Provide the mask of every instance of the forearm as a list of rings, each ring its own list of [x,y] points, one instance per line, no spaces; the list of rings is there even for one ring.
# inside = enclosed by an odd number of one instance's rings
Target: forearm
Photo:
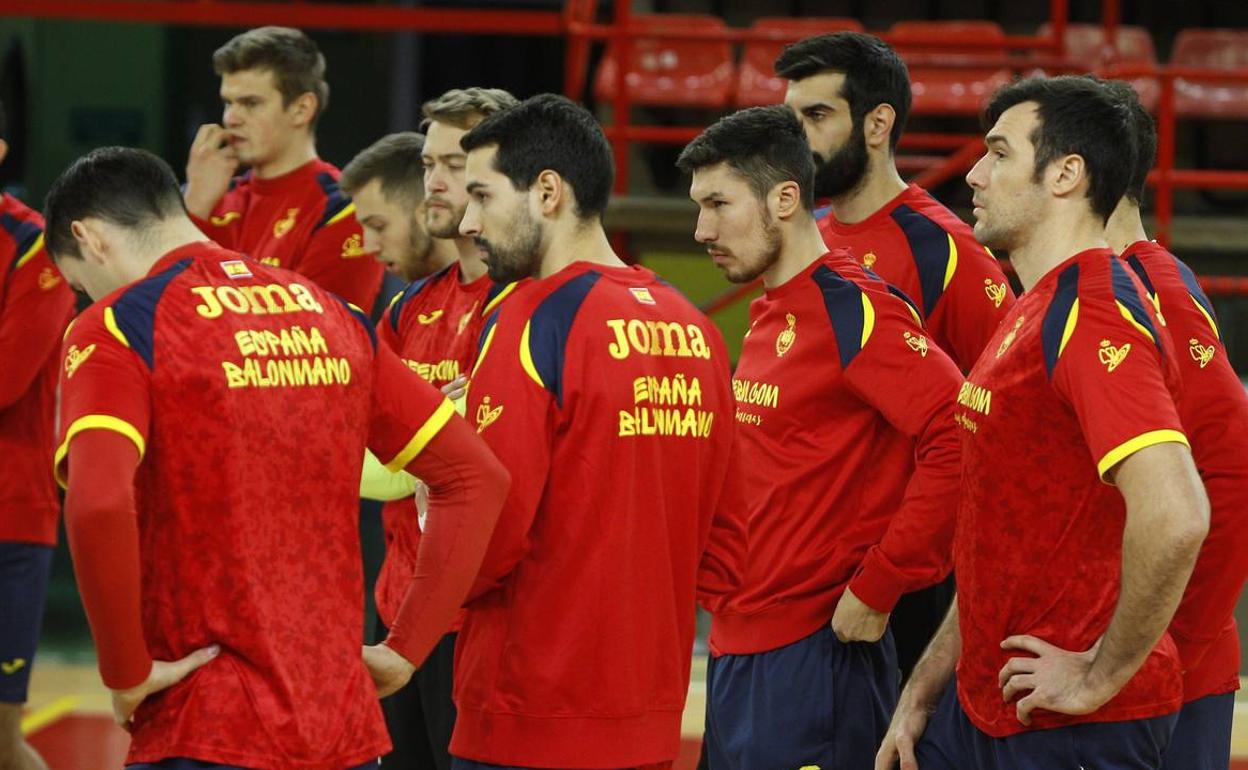
[[[70,448],[70,474],[64,509],[67,534],[79,589],[96,645],[102,679],[109,688],[121,690],[136,686],[146,680],[152,664],[142,629],[140,607],[140,570],[139,539],[132,479],[139,458],[133,444],[126,438],[105,431],[85,431],[74,438]]]
[[[1124,460],[1117,472],[1117,480],[1127,506],[1122,549],[1121,583],[1118,602],[1088,674],[1090,685],[1113,695],[1135,674],[1171,622],[1193,568],[1209,522],[1209,507],[1205,492],[1186,448],[1174,443],[1149,447]]]
[[[956,595],[946,617],[915,667],[901,697],[908,702],[929,711],[933,710],[952,678],[961,652],[961,638]]]
[[[431,509],[420,544],[413,579],[385,643],[418,668],[444,633],[448,630],[479,569],[509,486],[509,475],[466,423],[454,417],[406,469],[419,476],[430,486]]]

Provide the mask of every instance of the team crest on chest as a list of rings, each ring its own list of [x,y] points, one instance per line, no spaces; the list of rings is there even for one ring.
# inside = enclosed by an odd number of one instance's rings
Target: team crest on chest
[[[1109,339],[1102,339],[1100,343],[1100,348],[1098,352],[1098,357],[1100,362],[1107,367],[1107,372],[1112,372],[1125,360],[1131,349],[1130,342],[1119,347],[1112,345]]]
[[[862,263],[865,268],[872,269],[877,260],[877,256],[872,252],[868,252],[863,258]]]
[[[929,349],[929,345],[924,335],[913,334],[907,330],[904,334],[905,342],[910,348],[925,358]]]
[[[367,254],[363,246],[362,237],[360,233],[354,233],[343,242],[341,256],[344,259],[356,258]]]
[[[479,301],[474,303],[470,309],[462,316],[458,323],[456,335],[462,334],[470,321],[475,314]]]
[[[1002,305],[1008,293],[1008,285],[1004,282],[996,283],[990,278],[986,278],[984,291],[995,307],[1000,308]]]
[[[500,417],[504,409],[503,405],[491,408],[491,400],[490,396],[485,396],[478,408],[476,415],[477,433],[481,433]]]
[[[996,352],[996,358],[1002,357],[1014,341],[1019,331],[1025,320],[1025,316],[1018,316],[1012,329],[1005,335]]]
[[[1197,338],[1191,338],[1189,341],[1189,351],[1194,361],[1198,363],[1200,368],[1203,369],[1212,361],[1216,353],[1216,349],[1213,345],[1206,346],[1201,344]]]
[[[55,268],[49,267],[45,267],[40,273],[37,280],[39,288],[44,291],[49,291],[60,283],[61,279],[60,275]]]
[[[791,348],[795,341],[796,335],[795,329],[796,319],[793,314],[786,314],[787,327],[779,333],[776,339],[776,353],[778,357],[783,357]]]
[[[285,216],[275,222],[273,226],[273,233],[275,237],[280,238],[287,234],[295,225],[297,216],[299,212],[299,208],[289,208]]]

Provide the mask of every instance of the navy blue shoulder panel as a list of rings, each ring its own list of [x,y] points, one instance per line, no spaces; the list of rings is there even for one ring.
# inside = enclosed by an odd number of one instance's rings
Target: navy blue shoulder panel
[[[336,179],[328,172],[321,172],[317,177],[317,181],[327,198],[323,215],[314,230],[326,226],[352,203],[351,198],[342,191]]]
[[[1208,313],[1210,318],[1217,324],[1217,317],[1212,303],[1200,285],[1196,276],[1189,266],[1181,260],[1172,255],[1180,276],[1190,295]]]
[[[116,323],[131,347],[145,362],[151,371],[154,367],[154,325],[157,306],[170,282],[190,266],[192,260],[185,259],[175,263],[160,273],[140,281],[124,291],[111,305]]]
[[[558,405],[562,407],[562,378],[568,337],[576,316],[589,293],[601,278],[602,274],[591,270],[571,279],[555,290],[538,304],[529,318],[529,350],[535,369],[545,386],[554,396]]]
[[[484,352],[483,348],[487,339],[497,323],[501,312],[501,307],[492,312],[483,323],[482,328],[477,341],[477,359]]]
[[[1148,273],[1141,260],[1137,256],[1133,255],[1126,259],[1126,262],[1139,279],[1149,294],[1154,297],[1158,294]]]
[[[1061,350],[1061,342],[1070,312],[1078,297],[1079,266],[1077,262],[1070,265],[1059,274],[1056,289],[1042,320],[1041,331],[1042,348],[1044,352],[1047,376],[1051,379]]]
[[[933,220],[904,204],[896,207],[890,215],[900,228],[908,241],[922,292],[922,317],[926,319],[933,311],[945,289],[945,277],[950,257],[949,248],[949,234]]]
[[[337,301],[363,326],[369,336],[372,347],[375,353],[377,346],[377,339],[375,329],[367,314],[352,305],[347,301],[335,294],[328,293]]]
[[[389,310],[389,322],[394,332],[398,333],[400,329],[399,321],[406,305],[427,287],[455,267],[457,263],[453,263],[433,274],[412,282],[402,293],[399,299],[395,301]]]
[[[1136,322],[1148,330],[1159,352],[1164,356],[1164,347],[1156,326],[1128,272],[1119,259],[1110,258],[1113,292],[1115,300],[1126,307]]]
[[[866,322],[862,298],[863,292],[859,286],[825,265],[821,265],[814,270],[811,277],[821,292],[828,317],[837,342],[841,368],[846,369],[862,349],[862,334]]]
[[[10,271],[15,269],[20,258],[28,252],[34,245],[43,231],[35,222],[28,220],[21,220],[7,213],[0,216],[0,224],[9,234],[15,242],[15,256],[9,267]]]

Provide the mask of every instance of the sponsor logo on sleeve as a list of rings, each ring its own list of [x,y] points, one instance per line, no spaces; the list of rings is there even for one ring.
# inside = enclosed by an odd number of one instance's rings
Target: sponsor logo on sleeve
[[[905,342],[911,349],[920,354],[920,356],[925,358],[929,350],[929,346],[925,336],[916,334],[906,331],[904,335]]]
[[[72,378],[78,369],[90,356],[97,347],[94,343],[81,350],[75,345],[71,345],[67,351],[64,366],[67,379]]]
[[[986,278],[984,282],[985,286],[984,290],[987,296],[997,309],[1001,307],[1008,293],[1008,285],[1004,282],[996,283],[990,278]]]
[[[444,311],[440,309],[437,309],[428,314],[423,313],[419,313],[416,318],[421,325],[429,325],[434,323],[443,315]]]
[[[1197,338],[1191,338],[1189,341],[1189,351],[1194,361],[1203,369],[1212,361],[1216,353],[1216,348],[1212,345],[1206,346],[1201,344]]]
[[[1127,357],[1131,349],[1130,343],[1126,343],[1120,347],[1112,345],[1110,340],[1106,339],[1102,339],[1100,343],[1100,348],[1098,351],[1098,358],[1101,363],[1106,366],[1108,372],[1113,372]]]
[[[210,222],[213,226],[220,227],[225,227],[241,217],[241,212],[231,211],[218,216],[210,216]]]

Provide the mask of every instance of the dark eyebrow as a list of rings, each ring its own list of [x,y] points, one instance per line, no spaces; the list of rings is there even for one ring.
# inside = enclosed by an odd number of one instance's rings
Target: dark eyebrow
[[[487,186],[485,183],[477,181],[472,181],[467,184],[466,189],[469,194],[475,193],[477,191]]]
[[[713,191],[698,199],[699,204],[718,199],[722,200],[724,197],[722,193],[718,191]]]
[[[1010,148],[1011,146],[1007,138],[1003,134],[997,133],[993,133],[985,136],[985,145],[990,147],[995,144],[1003,145],[1006,148]]]
[[[800,111],[804,114],[809,114],[818,110],[831,110],[835,109],[834,106],[828,103],[819,102],[802,107]]]

